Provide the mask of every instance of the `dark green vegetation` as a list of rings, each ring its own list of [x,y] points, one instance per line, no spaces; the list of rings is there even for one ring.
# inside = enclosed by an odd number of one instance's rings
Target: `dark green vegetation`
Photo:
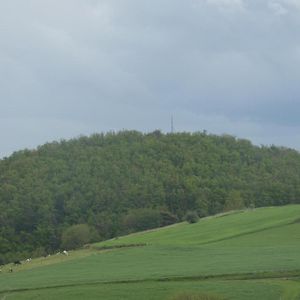
[[[199,219],[199,218],[198,214],[194,211],[191,211],[187,212],[187,213],[185,217],[185,220],[190,223],[197,223]]]
[[[64,249],[68,249],[68,250],[72,249],[76,249],[81,247],[88,243],[91,239],[91,231],[88,225],[84,224],[76,224],[78,225],[73,225],[69,227],[63,232],[61,240],[62,240],[61,245]]]
[[[12,266],[15,272],[9,273],[10,264],[4,267],[0,276],[0,299],[13,300],[79,299],[132,300],[166,300],[181,299],[175,297],[192,295],[199,297],[206,295],[214,299],[251,300],[255,299],[272,300],[277,299],[287,300],[300,299],[300,224],[299,220],[300,205],[288,205],[290,206],[263,208],[223,214],[212,217],[203,218],[193,225],[185,222],[154,230],[138,233],[91,245],[90,248],[71,252],[68,257],[55,255],[50,257],[35,259],[29,263],[25,263],[20,266]]]
[[[242,140],[229,136],[219,136],[209,135],[204,132],[194,133],[163,134],[158,131],[148,134],[130,131],[116,133],[100,134],[71,140],[46,144],[33,151],[26,150],[14,153],[11,157],[0,160],[0,263],[50,253],[62,247],[62,234],[71,226],[78,224],[87,224],[91,231],[91,241],[97,241],[132,232],[170,224],[183,219],[187,211],[196,211],[200,217],[234,209],[296,203],[300,202],[300,154],[293,150],[274,147],[256,147],[246,140]]]

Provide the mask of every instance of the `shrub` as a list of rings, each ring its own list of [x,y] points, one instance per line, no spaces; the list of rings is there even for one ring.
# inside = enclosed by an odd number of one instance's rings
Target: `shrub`
[[[5,264],[6,262],[4,255],[0,254],[0,266]]]
[[[177,216],[168,211],[164,210],[162,210],[161,212],[160,210],[161,222],[160,226],[165,226],[173,224],[177,222],[178,222],[178,220]]]
[[[194,211],[189,211],[185,216],[185,220],[190,223],[197,223],[199,219],[199,218],[198,214]]]
[[[155,228],[160,226],[161,222],[161,215],[159,211],[151,209],[143,208],[145,209],[139,209],[131,210],[123,219],[123,231],[126,232],[132,232],[145,230]]]
[[[244,208],[245,206],[244,201],[239,191],[231,191],[227,196],[226,201],[225,199],[224,209],[223,207],[224,212],[230,211],[233,210],[239,210]]]
[[[68,250],[82,247],[86,243],[90,242],[91,238],[91,232],[89,226],[86,224],[79,224],[77,225],[73,225],[68,228],[63,232],[61,240],[61,247]]]
[[[41,257],[46,255],[47,253],[44,247],[38,247],[33,251],[31,256],[34,257]]]

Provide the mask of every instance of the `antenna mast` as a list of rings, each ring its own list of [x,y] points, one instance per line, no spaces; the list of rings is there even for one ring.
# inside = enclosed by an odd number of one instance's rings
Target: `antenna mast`
[[[171,132],[173,135],[174,131],[174,126],[173,115],[171,115]]]

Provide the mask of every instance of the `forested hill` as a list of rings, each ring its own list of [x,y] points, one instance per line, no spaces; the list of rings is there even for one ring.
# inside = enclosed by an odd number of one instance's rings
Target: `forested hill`
[[[258,206],[281,205],[292,203],[300,203],[300,155],[296,150],[274,147],[259,147],[252,145],[249,141],[228,136],[220,136],[210,135],[205,132],[191,133],[162,134],[159,130],[145,135],[135,131],[123,131],[118,133],[97,134],[67,141],[48,143],[35,150],[20,151],[0,161],[0,263],[33,254],[38,255],[60,249],[62,233],[74,224],[88,224],[94,239],[103,239],[135,230],[164,225],[181,219],[188,210],[197,211],[200,216],[212,214],[231,209]]]

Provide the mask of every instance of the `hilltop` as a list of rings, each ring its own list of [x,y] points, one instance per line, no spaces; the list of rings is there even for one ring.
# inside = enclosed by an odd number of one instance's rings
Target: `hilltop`
[[[233,209],[300,203],[300,154],[295,150],[278,147],[254,146],[249,141],[226,135],[221,136],[211,135],[205,132],[166,134],[157,131],[147,134],[134,131],[124,131],[116,133],[99,134],[64,141],[48,143],[33,150],[22,150],[0,161],[0,263],[52,253],[63,247],[62,235],[74,224],[84,224],[90,228],[90,241],[104,240],[136,231],[167,225],[182,220],[188,211],[196,211],[200,218]]]
[[[197,224],[180,223],[163,228],[137,233],[100,243],[92,244],[86,249],[71,251],[69,256],[55,255],[50,257],[33,259],[29,264],[25,262],[20,266],[7,265],[3,268],[0,283],[0,298],[21,300],[32,299],[104,299],[111,300],[126,299],[169,300],[172,295],[185,292],[217,294],[219,299],[245,300],[260,299],[268,300],[281,299],[299,299],[300,293],[300,240],[299,236],[300,224],[299,220],[300,205],[290,205],[283,207],[271,207],[231,212],[201,219]],[[13,273],[7,272],[11,266],[15,269]]]

